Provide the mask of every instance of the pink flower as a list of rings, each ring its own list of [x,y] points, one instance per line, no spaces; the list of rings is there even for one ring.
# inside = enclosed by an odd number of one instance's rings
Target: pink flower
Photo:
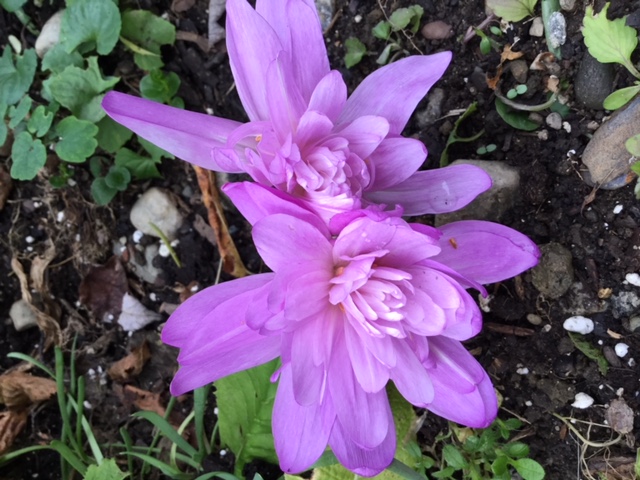
[[[170,318],[163,331],[163,341],[180,349],[180,368],[171,386],[174,396],[280,356],[282,361],[272,423],[276,449],[284,472],[304,471],[317,460],[329,444],[342,465],[359,475],[370,476],[379,473],[391,463],[396,448],[395,427],[384,387],[390,379],[409,402],[456,422],[475,427],[487,427],[496,416],[497,404],[492,384],[485,371],[460,343],[480,332],[482,315],[466,288],[484,289],[481,284],[499,281],[518,274],[537,263],[539,249],[525,236],[502,225],[479,221],[456,222],[438,229],[405,221],[374,208],[337,215],[332,221],[336,234],[304,204],[273,194],[273,190],[253,183],[227,184],[225,191],[253,226],[253,238],[260,254],[273,273],[260,274],[211,287],[186,300]]]
[[[116,92],[107,93],[102,106],[111,118],[180,158],[208,169],[227,172],[247,172],[255,181],[291,194],[303,200],[327,221],[336,213],[364,207],[373,202],[402,207],[406,215],[447,212],[461,208],[490,186],[490,178],[481,170],[472,166],[457,166],[433,171],[417,172],[428,154],[422,142],[400,135],[416,106],[449,65],[451,54],[447,52],[426,56],[411,56],[379,69],[367,77],[348,99],[346,86],[339,72],[330,70],[324,40],[313,0],[257,0],[255,10],[244,0],[228,0],[227,5],[227,45],[231,66],[239,95],[250,121],[244,124],[221,118],[188,112]]]

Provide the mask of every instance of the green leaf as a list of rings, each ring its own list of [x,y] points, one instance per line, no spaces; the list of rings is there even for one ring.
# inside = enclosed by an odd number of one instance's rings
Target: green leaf
[[[60,121],[56,127],[56,133],[60,138],[56,145],[55,149],[57,154],[62,160],[73,163],[83,163],[89,156],[93,154],[98,144],[97,140],[94,138],[98,131],[98,127],[94,124],[85,120],[81,120],[73,116],[69,116]]]
[[[114,2],[107,0],[76,0],[68,6],[63,15],[61,23],[60,40],[66,51],[70,53],[83,44],[89,44],[89,51],[95,48],[100,55],[108,55],[116,45],[121,29],[121,19],[118,7]]]
[[[392,44],[387,44],[382,52],[379,56],[376,61],[376,63],[380,65],[384,65],[388,63],[390,54],[392,49],[394,45]]]
[[[633,136],[626,140],[625,145],[628,152],[632,155],[640,159],[640,134]],[[635,162],[631,167],[637,174],[640,170],[640,162]]]
[[[448,150],[451,145],[459,142],[466,143],[474,141],[481,137],[484,133],[484,128],[470,137],[462,137],[458,135],[458,129],[463,122],[474,113],[477,111],[477,102],[474,103],[470,104],[463,114],[458,118],[454,124],[453,128],[449,134],[445,147],[440,158],[440,167],[446,167],[449,163]]]
[[[124,167],[116,165],[113,165],[105,177],[105,182],[108,187],[115,189],[119,191],[125,191],[129,184],[131,179],[131,175],[128,169]]]
[[[46,151],[44,145],[39,139],[35,139],[27,132],[22,132],[16,136],[11,150],[12,164],[10,173],[12,178],[20,180],[32,180],[46,163]]]
[[[455,472],[454,468],[450,466],[447,467],[437,472],[432,473],[431,476],[438,479],[443,478],[452,478],[452,476]]]
[[[91,193],[93,198],[97,205],[103,206],[108,204],[114,197],[117,193],[119,191],[115,189],[108,186],[104,177],[100,177],[93,180],[91,187]]]
[[[461,470],[469,464],[462,454],[455,445],[448,444],[443,447],[443,456],[447,464],[454,468],[456,470]]]
[[[177,91],[180,85],[180,78],[176,73],[172,72],[165,73],[160,70],[154,70],[142,78],[140,82],[140,91],[143,97],[152,100],[162,103],[168,104]]]
[[[88,66],[85,70],[74,66],[69,66],[61,73],[52,77],[44,82],[57,102],[70,110],[76,117],[96,123],[106,115],[100,105],[103,97],[103,92],[112,87],[119,81],[119,77],[111,77],[103,78],[97,63],[97,56],[87,58]]]
[[[83,480],[122,480],[129,476],[121,471],[114,459],[106,459],[99,465],[90,465],[87,470]]]
[[[545,476],[545,472],[543,467],[539,463],[534,460],[526,458],[522,458],[511,463],[519,474],[522,476],[523,480],[542,480]]]
[[[388,40],[391,34],[391,25],[386,21],[380,21],[372,30],[372,34],[377,38],[384,40]]]
[[[116,153],[115,162],[116,165],[127,168],[135,179],[162,178],[156,166],[161,161],[148,157],[142,156],[127,148],[122,148]]]
[[[514,128],[525,131],[533,131],[539,128],[539,125],[535,122],[529,119],[529,115],[527,112],[515,110],[503,103],[500,99],[496,98],[495,103],[496,111],[505,122]]]
[[[606,97],[603,103],[604,108],[608,110],[615,110],[625,105],[637,95],[640,91],[640,84],[636,84],[636,85],[620,89],[612,93]]]
[[[7,110],[7,105],[0,102],[0,146],[3,146],[6,141],[8,133],[8,129],[7,125],[4,120],[5,114]]]
[[[407,8],[400,8],[394,11],[389,18],[389,22],[390,26],[393,31],[400,31],[410,26],[410,30],[414,33],[416,32],[420,21],[424,11],[422,7],[418,5],[414,5]]]
[[[20,103],[16,106],[12,106],[9,108],[8,115],[10,119],[8,126],[13,129],[27,116],[32,105],[32,99],[27,95],[21,99]]]
[[[221,379],[215,382],[217,404],[219,411],[219,430],[222,443],[228,446],[236,455],[235,474],[240,477],[245,464],[255,459],[262,459],[273,463],[277,463],[271,426],[271,418],[277,385],[269,380],[278,365],[278,361],[274,360],[268,363]]]
[[[45,135],[50,129],[54,116],[53,112],[48,111],[43,105],[39,105],[32,114],[27,124],[27,130],[34,135],[39,138]]]
[[[356,65],[360,62],[367,51],[366,47],[357,37],[351,37],[346,40],[344,45],[346,52],[344,58],[345,64],[348,69]]]
[[[50,71],[55,74],[61,73],[66,68],[71,65],[79,67],[83,66],[83,58],[81,54],[75,51],[68,53],[62,44],[56,44],[54,47],[47,51],[42,60],[42,66],[41,64],[42,71]]]
[[[609,366],[608,362],[600,350],[592,345],[579,334],[569,332],[569,337],[577,349],[590,359],[595,360],[602,375],[606,376]]]
[[[96,124],[99,129],[96,138],[98,142],[98,146],[107,152],[113,154],[121,148],[132,136],[134,132],[114,121],[110,117],[105,116]]]
[[[162,67],[163,63],[160,56],[160,49],[161,45],[168,45],[175,43],[175,27],[170,23],[146,10],[133,10],[122,13],[122,25],[121,36],[132,44],[141,48],[134,51],[134,61],[141,69],[148,71]],[[126,41],[125,44],[129,45]]]
[[[499,455],[496,459],[491,465],[491,470],[494,474],[498,475],[502,475],[508,472],[509,458],[503,455]]]
[[[601,63],[618,63],[624,65],[637,79],[640,75],[631,62],[631,56],[638,44],[637,33],[635,29],[626,25],[626,17],[613,20],[607,20],[607,11],[610,3],[607,3],[596,17],[591,6],[587,6],[583,23],[583,30],[584,40],[590,54]]]
[[[27,1],[28,0],[0,0],[0,6],[4,8],[7,11],[11,13],[14,12],[22,7]]]
[[[0,104],[12,105],[18,102],[29,89],[34,78],[37,64],[37,57],[34,49],[27,49],[22,56],[16,56],[14,64],[12,49],[8,44],[3,51],[2,57],[0,57]]]
[[[634,469],[636,477],[640,478],[640,448],[638,448],[636,454],[636,459]]]
[[[505,455],[509,457],[516,458],[521,458],[529,456],[529,446],[521,442],[512,442],[505,445],[502,449]]]
[[[486,0],[486,4],[496,15],[509,22],[517,22],[528,16],[533,16],[537,0]]]

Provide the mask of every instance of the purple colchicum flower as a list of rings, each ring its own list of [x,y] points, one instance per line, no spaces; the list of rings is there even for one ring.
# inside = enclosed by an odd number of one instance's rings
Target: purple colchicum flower
[[[183,303],[169,319],[161,335],[164,342],[180,348],[179,369],[170,388],[174,396],[281,356],[282,363],[272,421],[275,447],[284,472],[300,472],[310,467],[329,445],[342,465],[359,475],[373,476],[391,464],[396,446],[394,423],[384,387],[390,379],[409,402],[453,421],[474,427],[487,427],[496,415],[497,401],[489,376],[460,343],[480,332],[482,315],[466,288],[474,288],[487,294],[481,284],[496,282],[518,274],[537,263],[538,249],[527,237],[507,227],[484,221],[460,221],[438,228],[404,222],[403,218],[372,208],[335,215],[331,228],[304,204],[255,183],[229,184],[223,189],[253,226],[253,237],[259,253],[273,273],[265,273],[227,282],[201,291]]]
[[[431,171],[417,171],[428,155],[423,143],[415,139],[402,137],[401,133],[417,104],[441,76],[450,62],[451,54],[446,52],[425,56],[411,56],[379,69],[367,77],[348,99],[346,86],[339,72],[330,70],[323,36],[313,0],[257,0],[255,10],[244,0],[227,0],[227,47],[237,90],[250,121],[244,124],[230,120],[186,111],[116,92],[107,93],[102,105],[110,117],[155,144],[184,160],[207,169],[234,173],[245,172],[262,185],[271,186],[300,198],[327,221],[336,213],[365,207],[371,203],[402,206],[406,215],[449,212],[464,206],[490,186],[490,178],[481,170],[472,166],[457,166]]]

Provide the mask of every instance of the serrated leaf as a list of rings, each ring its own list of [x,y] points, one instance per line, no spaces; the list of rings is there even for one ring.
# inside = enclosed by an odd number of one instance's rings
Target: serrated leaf
[[[90,43],[89,51],[95,47],[99,55],[107,55],[112,51],[118,40],[121,28],[121,19],[119,10],[116,4],[109,0],[75,0],[64,12],[61,23],[60,40],[66,51],[70,53],[81,45]]]
[[[93,198],[97,205],[103,206],[108,204],[114,197],[118,192],[116,189],[112,188],[107,185],[104,177],[100,177],[93,180],[91,187],[91,193]]]
[[[350,68],[354,66],[360,62],[367,51],[366,47],[357,37],[351,37],[346,40],[344,44],[346,53],[344,59],[346,67]]]
[[[22,132],[15,137],[11,152],[12,164],[10,173],[12,178],[20,180],[32,180],[38,173],[46,163],[46,150],[41,140],[35,139],[27,132]]]
[[[161,161],[140,155],[127,148],[122,148],[116,153],[115,162],[116,165],[127,168],[135,179],[162,178],[156,166]]]
[[[517,22],[528,16],[533,16],[537,0],[486,0],[486,5],[499,17],[509,22]]]
[[[631,62],[631,56],[638,43],[636,30],[626,25],[626,17],[613,20],[607,20],[607,11],[610,3],[607,3],[596,17],[594,14],[592,6],[587,6],[583,23],[583,30],[584,40],[590,54],[601,63],[618,63],[624,65],[631,73],[640,78],[637,71]]]
[[[640,159],[640,134],[633,136],[626,140],[625,145],[628,152],[632,155]],[[640,162],[635,162],[631,167],[636,173],[640,172]]]
[[[603,103],[603,107],[608,110],[615,110],[622,107],[634,98],[640,91],[640,84],[632,86],[623,88],[616,91],[612,93],[606,97]]]
[[[62,44],[56,44],[53,48],[49,49],[43,58],[41,67],[42,71],[50,71],[55,74],[61,73],[66,68],[71,65],[82,67],[83,63],[83,58],[81,54],[76,51],[70,52],[72,53],[67,52]]]
[[[8,44],[4,49],[2,57],[0,57],[0,102],[8,105],[12,105],[18,102],[24,95],[29,90],[35,74],[37,63],[37,56],[34,49],[27,49],[22,56],[16,56],[14,64],[12,49]]]
[[[21,121],[25,119],[28,114],[33,102],[29,95],[22,98],[17,106],[12,106],[9,108],[8,115],[10,119],[9,124],[9,128],[14,129]]]
[[[45,135],[50,129],[54,116],[54,114],[46,109],[43,105],[39,105],[33,112],[27,124],[27,130],[34,135],[39,138]]]
[[[221,379],[215,382],[217,406],[219,410],[218,421],[220,436],[222,443],[228,446],[236,455],[235,475],[240,476],[245,464],[254,459],[261,459],[274,463],[278,462],[275,450],[273,437],[271,429],[271,418],[277,386],[269,380],[278,365],[278,359],[268,363]]]
[[[132,136],[134,132],[114,121],[110,117],[105,116],[96,124],[99,129],[95,139],[98,141],[98,146],[108,153],[115,154]]]
[[[608,362],[600,350],[592,345],[586,340],[581,335],[569,332],[569,337],[577,349],[590,359],[596,362],[600,371],[603,376],[606,376],[609,366]]]
[[[114,459],[106,459],[99,465],[90,465],[87,470],[83,480],[122,480],[128,476],[121,471]]]
[[[27,0],[0,0],[0,6],[10,13],[14,12],[19,9],[25,4]]]
[[[87,58],[88,64],[87,69],[82,69],[75,66],[69,66],[58,75],[53,76],[44,82],[56,101],[71,111],[76,117],[96,123],[105,116],[105,111],[100,107],[104,92],[112,87],[119,81],[119,77],[109,77],[103,78],[97,62],[97,56]]]
[[[143,97],[152,100],[162,103],[168,104],[177,91],[180,85],[180,77],[174,72],[165,73],[160,70],[154,70],[142,78],[140,82],[140,91]]]
[[[532,131],[540,127],[537,123],[529,119],[528,113],[515,110],[504,104],[500,99],[496,98],[495,103],[496,111],[505,122],[514,128],[525,131]]]
[[[462,454],[455,445],[448,444],[443,447],[443,456],[447,464],[454,468],[456,470],[461,470],[467,466],[467,461]]]
[[[141,48],[134,51],[134,61],[141,69],[149,71],[162,67],[163,63],[160,56],[160,47],[163,45],[169,45],[175,43],[175,27],[169,22],[157,16],[146,10],[133,10],[122,13],[122,25],[121,36],[128,41],[124,43],[131,47],[130,43]]]
[[[542,480],[545,476],[545,472],[543,467],[539,463],[534,460],[526,458],[522,458],[511,463],[519,474],[522,476],[523,480]]]
[[[93,154],[98,144],[97,140],[94,138],[98,131],[98,127],[89,121],[81,120],[73,116],[69,116],[60,121],[56,127],[56,133],[60,138],[55,147],[56,153],[62,160],[73,163],[83,163],[89,156]]]

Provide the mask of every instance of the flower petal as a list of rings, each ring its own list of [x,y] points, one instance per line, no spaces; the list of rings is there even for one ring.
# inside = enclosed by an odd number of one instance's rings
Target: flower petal
[[[434,388],[429,375],[414,352],[405,340],[401,339],[393,339],[397,357],[396,367],[391,370],[391,378],[398,390],[406,400],[418,407],[423,407],[433,401],[434,395]]]
[[[272,425],[276,451],[282,470],[288,473],[297,473],[308,469],[321,456],[325,449],[335,420],[335,413],[330,397],[324,398],[322,402],[308,406],[301,406],[296,402],[293,392],[292,377],[290,365],[284,365],[280,374],[280,378],[273,411]]]
[[[372,182],[366,189],[372,191],[382,190],[392,187],[406,180],[418,170],[423,163],[427,156],[427,151],[423,143],[416,139],[400,137],[395,137],[391,138],[385,138],[374,152],[370,156],[372,175]]]
[[[367,158],[380,144],[386,136],[389,130],[389,125],[385,117],[369,115],[358,117],[344,127],[337,130],[335,134],[348,140],[350,151],[362,159]]]
[[[441,252],[431,259],[454,269],[462,275],[481,284],[495,283],[517,275],[537,264],[540,254],[538,247],[526,236],[508,227],[496,223],[483,221],[458,221],[438,228],[443,234],[440,240]]]
[[[467,205],[479,195],[491,187],[491,177],[481,169],[468,165],[457,165],[438,169],[417,172],[406,180],[389,188],[383,190],[366,192],[364,197],[369,201],[390,206],[400,205],[404,210],[404,215],[411,216],[426,214],[432,214],[445,213],[457,210]]]
[[[292,334],[291,343],[291,368],[293,387],[293,392],[297,403],[303,406],[307,406],[319,403],[324,396],[324,392],[326,385],[326,365],[314,365],[313,350],[318,340],[318,335],[324,334],[316,328],[318,323],[313,320],[309,320],[303,325],[298,327]]]
[[[267,87],[265,81],[269,66],[283,49],[281,42],[274,30],[265,19],[252,8],[246,0],[227,0],[227,19],[226,24],[227,46],[231,68],[239,95],[243,105],[251,121],[269,120],[269,110],[267,100]]]
[[[459,342],[442,337],[434,337],[429,339],[429,356],[426,367],[434,386],[435,392],[433,401],[425,407],[431,411],[447,419],[474,428],[485,428],[490,425],[497,415],[497,398],[490,379],[487,374],[477,361],[473,358]]]
[[[305,111],[306,105],[300,93],[291,71],[288,60],[285,55],[281,54],[271,63],[268,69],[266,80],[268,96],[267,94],[267,101],[269,108],[269,117],[276,133],[282,143],[295,132],[298,121]]]
[[[225,146],[228,136],[242,124],[234,121],[187,111],[133,96],[113,91],[106,94],[102,102],[102,107],[111,118],[145,139],[160,147],[179,158],[198,166],[212,170],[238,173],[243,170],[239,168],[222,168],[211,157],[212,148]]]
[[[358,334],[352,326],[345,324],[345,336],[347,348],[356,379],[364,391],[370,393],[377,392],[384,388],[389,379],[389,368],[384,365],[368,350]]]
[[[309,101],[308,111],[315,111],[322,114],[327,117],[333,122],[335,122],[345,105],[347,98],[347,88],[340,72],[333,70],[323,77],[317,85],[313,92]]]
[[[339,119],[338,124],[350,122],[363,115],[376,115],[384,117],[389,121],[391,134],[399,135],[419,102],[427,93],[432,86],[443,74],[451,60],[451,52],[442,52],[437,54],[422,56],[410,56],[392,63],[377,70],[365,78],[350,97]]]

